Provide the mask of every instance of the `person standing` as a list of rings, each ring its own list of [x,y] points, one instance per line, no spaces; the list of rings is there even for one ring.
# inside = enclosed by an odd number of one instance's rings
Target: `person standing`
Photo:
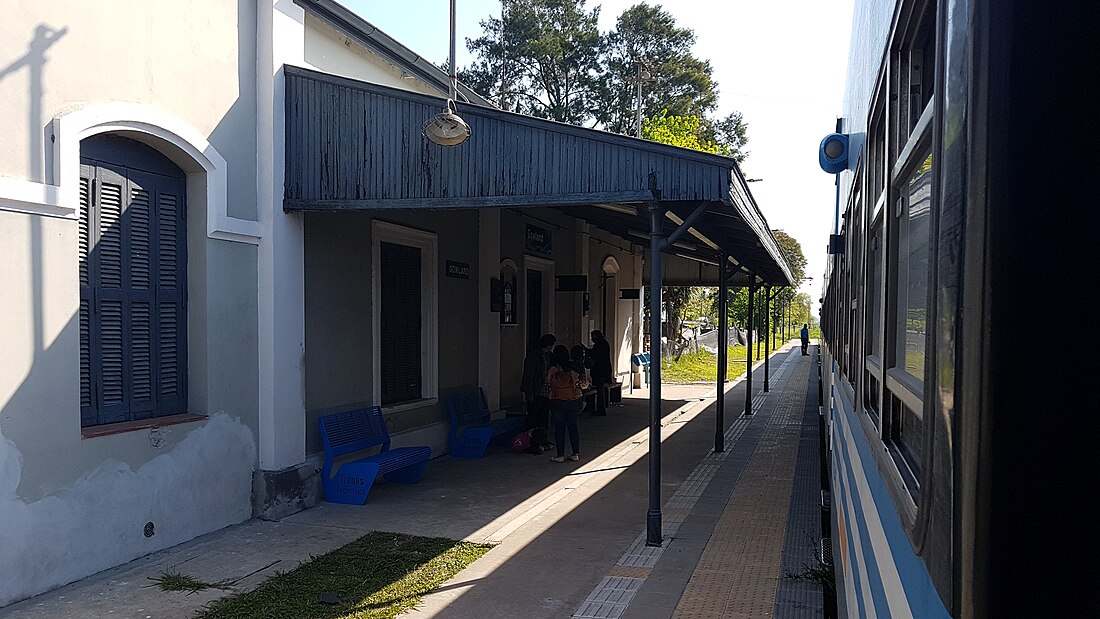
[[[554,446],[548,441],[549,411],[549,386],[546,381],[550,355],[556,342],[556,337],[551,334],[543,334],[540,339],[537,347],[532,347],[525,358],[520,388],[525,397],[527,412],[526,426],[532,433],[532,448],[547,449]]]
[[[564,448],[565,435],[568,429],[571,452],[569,460],[577,462],[580,458],[579,427],[580,414],[584,406],[583,389],[588,386],[588,379],[584,374],[577,372],[569,351],[565,346],[559,345],[553,349],[546,381],[550,390],[550,409],[555,429],[556,456],[550,459],[554,462],[562,462],[566,460]]]
[[[801,351],[803,356],[808,356],[809,335],[808,324],[804,324],[800,332],[801,344]]]
[[[597,391],[596,408],[591,414],[595,416],[606,415],[609,392],[609,386],[612,381],[611,347],[600,330],[595,330],[591,332],[593,343],[591,354],[593,360],[591,371],[592,382]]]

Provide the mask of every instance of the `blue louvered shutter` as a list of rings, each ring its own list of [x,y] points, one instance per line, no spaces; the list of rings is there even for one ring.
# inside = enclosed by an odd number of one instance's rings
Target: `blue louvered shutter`
[[[419,248],[390,243],[380,242],[380,353],[381,403],[385,405],[418,399],[422,395],[421,338],[421,252]]]
[[[185,308],[186,272],[184,203],[184,179],[149,173],[120,166],[88,161],[82,166],[80,230],[81,324],[81,408],[83,425],[95,425],[186,412],[186,313]]]
[[[79,200],[78,236],[80,304],[79,309],[80,401],[82,426],[97,424],[97,394],[92,374],[93,343],[92,332],[98,333],[98,329],[92,323],[92,314],[91,309],[95,301],[92,281],[94,277],[90,261],[92,217],[92,200],[94,169],[82,164],[80,173]]]

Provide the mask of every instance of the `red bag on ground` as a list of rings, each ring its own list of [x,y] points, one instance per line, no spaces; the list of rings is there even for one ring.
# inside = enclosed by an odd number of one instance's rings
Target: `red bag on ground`
[[[517,453],[524,453],[531,447],[531,438],[528,431],[523,431],[516,434],[511,441],[511,451]]]

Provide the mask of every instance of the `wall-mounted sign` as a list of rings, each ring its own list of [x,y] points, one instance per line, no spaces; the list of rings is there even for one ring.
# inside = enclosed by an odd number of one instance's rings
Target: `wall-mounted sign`
[[[526,250],[545,255],[550,255],[552,250],[552,241],[551,232],[545,229],[530,224],[526,224]]]
[[[448,260],[445,262],[446,276],[449,277],[464,279],[469,279],[470,275],[470,265],[466,263]]]

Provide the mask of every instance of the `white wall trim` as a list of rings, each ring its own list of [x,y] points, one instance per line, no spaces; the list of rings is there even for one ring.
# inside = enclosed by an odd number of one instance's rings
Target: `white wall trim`
[[[62,207],[59,187],[52,185],[8,177],[0,177],[0,211],[8,211],[55,217],[71,217],[71,212]]]
[[[621,270],[617,260],[613,256],[609,255],[604,258],[601,269],[604,274],[616,274]]]
[[[438,254],[438,239],[437,234],[374,219],[372,223],[372,317],[373,397],[375,402],[381,403],[380,369],[381,365],[380,290],[380,243],[384,241],[419,248],[422,252],[421,275],[421,362],[422,374],[421,397],[425,400],[432,400],[438,397],[438,284],[439,277]],[[402,404],[384,409],[388,412],[401,410]],[[419,402],[416,407],[423,406],[425,402]]]
[[[128,102],[96,102],[58,115],[53,121],[53,172],[58,194],[55,216],[75,219],[78,215],[80,141],[88,137],[108,132],[135,133],[156,138],[177,148],[193,162],[176,161],[188,174],[203,173],[206,179],[207,236],[216,239],[257,245],[262,234],[260,222],[228,216],[228,173],[226,161],[200,132],[174,116],[147,105]],[[171,158],[178,153],[164,152]]]

